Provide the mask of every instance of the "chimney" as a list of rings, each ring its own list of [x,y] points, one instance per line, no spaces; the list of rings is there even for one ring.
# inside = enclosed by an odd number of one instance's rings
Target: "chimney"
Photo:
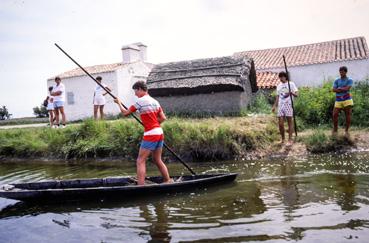
[[[140,49],[137,45],[136,45],[133,44],[124,46],[120,49],[122,50],[123,64],[130,63],[141,60]]]
[[[143,44],[140,42],[134,44],[140,49],[140,57],[143,62],[146,62],[147,60],[147,46]]]

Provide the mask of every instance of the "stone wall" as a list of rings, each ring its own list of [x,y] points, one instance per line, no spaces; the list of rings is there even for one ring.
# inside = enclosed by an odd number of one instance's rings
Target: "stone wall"
[[[226,92],[221,92],[206,94],[199,94],[183,96],[155,97],[159,102],[163,108],[166,113],[187,114],[211,114],[222,115],[232,113],[236,113],[240,112],[240,110],[248,105],[251,99],[251,92],[231,91]]]

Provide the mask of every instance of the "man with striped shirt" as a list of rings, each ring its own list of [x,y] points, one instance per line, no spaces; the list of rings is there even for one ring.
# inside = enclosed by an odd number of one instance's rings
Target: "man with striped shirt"
[[[337,135],[338,127],[338,119],[340,111],[344,109],[346,119],[345,136],[349,137],[349,129],[351,121],[351,118],[353,103],[352,97],[350,93],[350,90],[353,84],[352,78],[347,77],[347,67],[343,66],[339,68],[340,78],[335,79],[333,86],[332,91],[336,93],[336,99],[333,112],[333,131],[332,135],[335,136]]]
[[[144,185],[146,173],[146,161],[151,153],[153,156],[154,162],[160,171],[163,177],[164,183],[172,182],[172,180],[169,176],[168,170],[162,159],[162,150],[164,142],[164,134],[160,124],[166,120],[166,117],[159,103],[149,95],[146,83],[143,81],[138,81],[132,87],[135,93],[138,98],[135,104],[131,106],[128,110],[123,107],[121,101],[118,99],[114,100],[118,105],[123,115],[127,116],[137,111],[139,112],[144,128],[144,134],[139,151],[137,162],[137,173],[138,185]]]

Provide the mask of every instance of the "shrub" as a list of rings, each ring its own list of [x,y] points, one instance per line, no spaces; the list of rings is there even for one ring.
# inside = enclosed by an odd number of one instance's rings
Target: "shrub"
[[[357,126],[361,126],[368,127],[369,125],[369,80],[368,80],[356,83],[352,90],[352,94],[354,103],[352,119],[352,124]]]
[[[310,135],[305,138],[305,142],[308,150],[313,153],[320,153],[331,152],[340,151],[346,146],[351,146],[355,145],[354,141],[349,138],[344,137],[346,136],[331,137],[326,135],[323,130],[319,129],[312,132],[314,133]]]
[[[311,126],[331,125],[332,121],[332,113],[335,101],[335,94],[331,91],[333,83],[332,81],[323,84],[323,87],[311,88],[304,87],[299,89],[299,97],[295,101],[295,109],[296,115],[304,125]],[[369,126],[369,85],[368,81],[369,80],[355,83],[351,91],[353,97],[354,103],[352,118],[352,125],[361,126]],[[344,124],[344,117],[342,114],[339,119],[340,124]]]
[[[247,113],[256,113],[267,114],[271,113],[271,106],[269,98],[270,95],[268,93],[258,92],[255,96],[252,101],[248,106],[246,112]]]
[[[303,87],[299,89],[299,97],[295,99],[294,105],[296,116],[300,118],[305,125],[309,126],[313,126],[325,124],[329,123],[331,121],[333,106],[334,106],[335,98],[334,93],[331,92],[332,82],[325,82],[322,87],[315,88]]]

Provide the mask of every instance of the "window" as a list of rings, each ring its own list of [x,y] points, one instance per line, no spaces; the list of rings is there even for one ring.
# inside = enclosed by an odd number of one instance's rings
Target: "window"
[[[67,92],[67,101],[68,105],[73,105],[75,103],[74,98],[74,93],[72,92]]]

